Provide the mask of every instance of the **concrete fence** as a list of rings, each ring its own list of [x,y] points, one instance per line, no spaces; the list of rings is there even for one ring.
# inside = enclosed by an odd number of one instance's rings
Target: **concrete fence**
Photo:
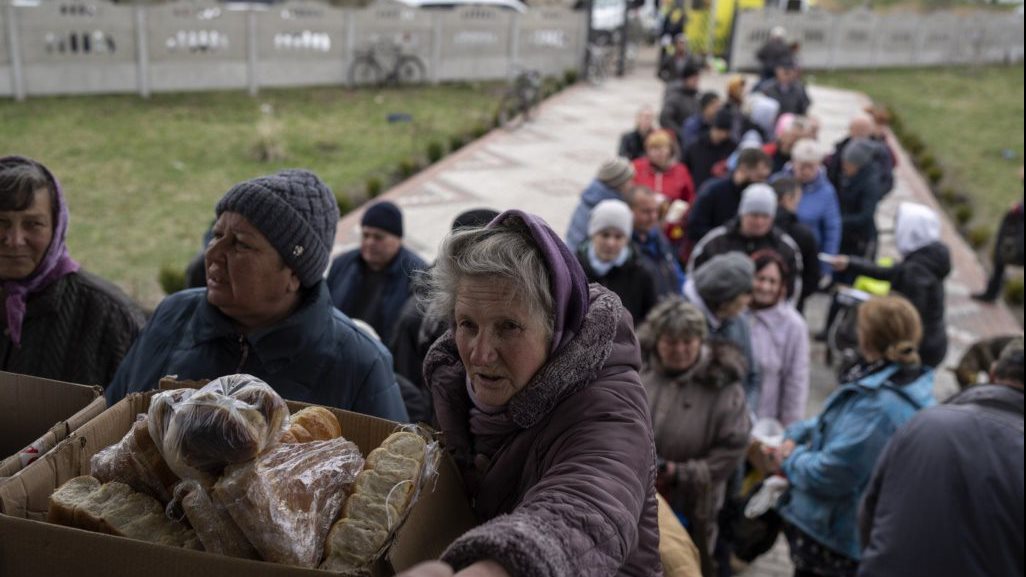
[[[537,69],[547,75],[557,75],[580,65],[585,49],[586,13],[559,7],[532,8],[526,14],[490,7],[465,7],[453,9],[416,9],[388,0],[380,0],[364,9],[340,9],[324,4],[298,1],[272,5],[235,5],[184,1],[155,5],[117,5],[104,0],[43,0],[39,4],[9,3],[0,6],[0,95],[18,99],[38,95],[109,93],[137,93],[145,97],[154,92],[246,89],[255,94],[260,88],[348,84],[349,70],[359,51],[385,44],[420,60],[428,82],[506,79],[520,67]]]
[[[898,67],[1019,62],[1023,60],[1023,18],[1010,12],[974,11],[941,11],[925,14],[879,14],[866,10],[858,10],[840,14],[822,12],[788,13],[775,10],[744,11],[738,16],[731,51],[731,66],[740,70],[754,70],[760,66],[755,54],[768,38],[771,28],[780,25],[787,30],[789,38],[801,42],[800,63],[804,69],[832,69]]]

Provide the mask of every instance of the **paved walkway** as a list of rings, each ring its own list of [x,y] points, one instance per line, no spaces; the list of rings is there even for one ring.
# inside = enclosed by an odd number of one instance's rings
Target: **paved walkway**
[[[583,83],[564,91],[544,103],[535,119],[515,132],[496,130],[381,195],[397,203],[405,213],[406,244],[430,261],[434,259],[438,245],[457,214],[468,209],[485,207],[501,210],[518,208],[540,215],[560,234],[565,232],[581,191],[592,179],[602,161],[615,155],[620,134],[630,129],[636,109],[645,104],[660,108],[663,85],[654,76],[652,67],[642,62],[634,73],[622,79],[613,79],[598,88]],[[970,293],[984,286],[985,274],[974,254],[945,217],[941,235],[952,251],[954,269],[945,286],[950,344],[946,365],[953,365],[972,342],[983,337],[1022,331],[1004,304],[982,305],[968,298]],[[820,142],[829,146],[846,135],[849,119],[869,102],[864,96],[853,92],[812,87],[813,114],[821,120]],[[896,187],[880,206],[877,217],[881,230],[891,230],[897,205],[902,201],[914,201],[940,209],[921,176],[915,171],[906,153],[899,148],[899,165],[895,175]],[[816,414],[835,385],[834,373],[825,365],[822,345],[813,345],[809,415]],[[756,562],[742,575],[783,577],[792,573],[785,544],[781,540],[771,552]],[[358,240],[360,211],[342,218],[335,250],[354,245]],[[806,314],[813,331],[821,327],[827,298],[820,296],[809,301]],[[937,397],[944,399],[957,389],[953,377],[946,371],[938,373]],[[703,89],[714,89],[722,93],[727,78],[720,76],[703,77]],[[883,236],[881,254],[895,254],[891,237]]]

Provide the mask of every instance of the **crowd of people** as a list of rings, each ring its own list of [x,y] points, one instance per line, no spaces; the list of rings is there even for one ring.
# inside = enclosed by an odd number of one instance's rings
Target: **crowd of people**
[[[873,114],[858,114],[832,151],[821,145],[793,50],[781,50],[776,29],[763,55],[764,76],[747,94],[743,77],[731,80],[726,95],[698,91],[702,69],[681,41],[659,71],[667,83],[662,110],[639,108],[636,126],[619,141],[619,156],[600,164],[562,236],[529,211],[476,209],[458,215],[433,264],[404,246],[404,214],[390,201],[375,201],[362,213],[360,246],[331,259],[339,213],[333,193],[312,171],[287,170],[237,183],[220,198],[198,272],[199,286],[168,296],[148,318],[121,290],[81,269],[66,251],[67,206],[55,175],[37,161],[15,156],[0,159],[0,269],[6,315],[1,350],[4,370],[105,387],[108,403],[155,387],[164,374],[199,380],[246,372],[266,381],[285,398],[437,427],[460,471],[479,525],[452,543],[439,561],[414,567],[408,576],[660,575],[730,575],[741,505],[760,488],[778,487],[774,509],[799,576],[819,576],[937,574],[1012,575],[1023,573],[1023,344],[1013,339],[991,368],[990,381],[934,408],[933,379],[947,351],[943,282],[951,271],[951,256],[940,238],[940,219],[929,207],[903,202],[893,226],[900,262],[877,265],[876,207],[893,186],[894,157]],[[802,312],[808,297],[861,275],[886,280],[892,294],[872,297],[858,308],[855,326],[858,362],[846,370],[821,411],[808,419],[810,329]],[[755,433],[766,422],[786,430],[777,443]]]

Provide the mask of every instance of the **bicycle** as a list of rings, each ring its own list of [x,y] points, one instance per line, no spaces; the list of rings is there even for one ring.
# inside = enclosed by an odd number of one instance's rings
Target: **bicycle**
[[[349,71],[349,82],[351,86],[401,86],[422,83],[426,77],[426,67],[422,60],[415,55],[403,53],[402,49],[397,43],[385,42],[357,50]]]
[[[529,121],[534,110],[540,102],[541,82],[541,74],[536,70],[525,69],[515,75],[500,102],[498,113],[498,119],[501,126],[508,130],[512,130]]]

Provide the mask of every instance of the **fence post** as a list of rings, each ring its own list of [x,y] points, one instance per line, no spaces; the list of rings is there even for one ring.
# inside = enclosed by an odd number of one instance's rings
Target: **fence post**
[[[250,96],[256,96],[258,92],[258,87],[257,52],[258,48],[257,35],[257,22],[255,10],[250,6],[246,10],[247,18],[247,26],[246,30],[247,38],[247,73],[248,87]]]
[[[22,66],[22,60],[20,50],[20,40],[17,21],[16,20],[16,8],[12,3],[8,2],[5,6],[5,19],[7,26],[8,50],[11,62],[11,79],[14,97],[17,101],[21,101],[25,100],[26,96]]]
[[[149,63],[148,44],[147,9],[146,5],[136,4],[134,9],[137,51],[136,55],[137,71],[137,81],[139,93],[142,98],[149,98],[150,94]]]

